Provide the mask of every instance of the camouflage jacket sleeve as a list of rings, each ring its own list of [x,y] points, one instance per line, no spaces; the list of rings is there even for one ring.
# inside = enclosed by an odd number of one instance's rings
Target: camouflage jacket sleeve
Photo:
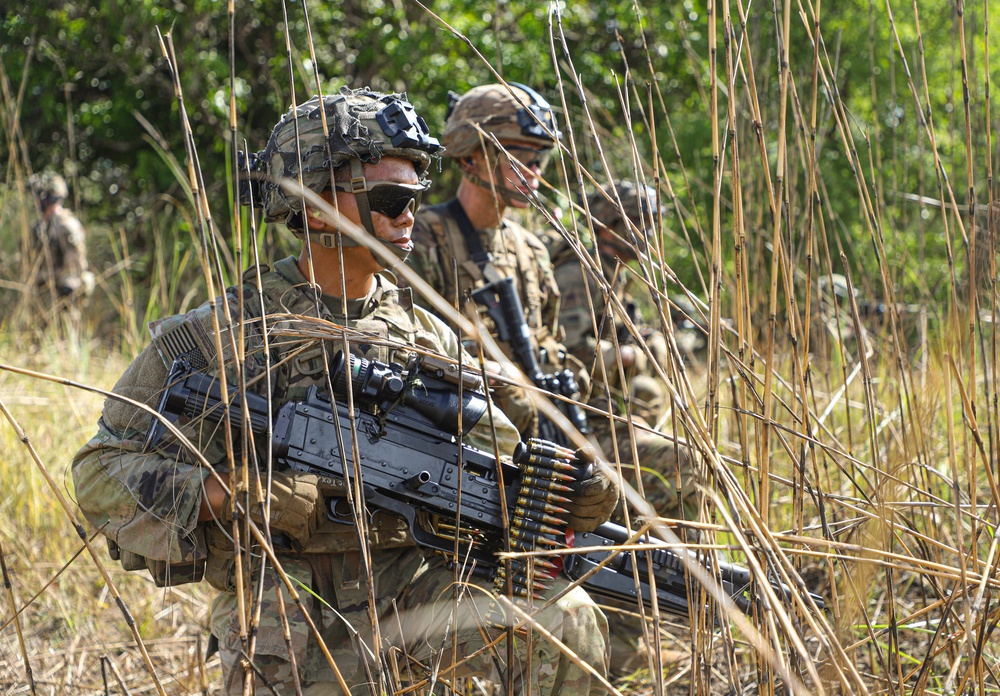
[[[89,521],[123,549],[152,559],[178,563],[204,559],[207,554],[203,534],[198,528],[197,519],[202,497],[202,485],[207,472],[201,468],[158,453],[142,453],[142,444],[152,416],[126,402],[110,397],[105,402],[98,432],[76,455],[71,464],[78,504]],[[166,368],[155,349],[149,345],[126,371],[114,388],[114,393],[156,408],[159,392],[166,380]]]
[[[60,268],[56,269],[56,284],[58,288],[65,288],[71,290],[78,290],[82,283],[82,278],[87,269],[86,233],[81,223],[71,213],[66,212],[58,218],[58,241],[62,263]]]
[[[120,398],[110,397],[105,401],[97,434],[73,457],[72,472],[79,506],[89,521],[124,550],[155,560],[179,563],[204,559],[207,554],[203,528],[198,523],[204,480],[210,473],[192,457],[173,449],[148,453],[141,451],[152,418],[150,414]],[[145,348],[124,373],[113,389],[115,395],[156,409],[168,370],[153,344]],[[189,425],[181,429],[212,466],[226,461],[225,447],[215,428],[199,428]],[[188,318],[210,325],[213,305],[206,304],[184,317],[172,317],[166,321],[181,321]]]

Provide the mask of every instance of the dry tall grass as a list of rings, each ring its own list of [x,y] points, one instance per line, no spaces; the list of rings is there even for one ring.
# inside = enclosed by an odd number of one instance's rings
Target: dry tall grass
[[[0,406],[25,433],[22,441],[9,420],[0,431],[4,460],[0,470],[0,559],[4,568],[4,609],[0,623],[0,685],[6,694],[29,693],[28,668],[37,693],[126,693],[124,683],[131,693],[141,693],[143,667],[133,636],[64,509],[57,503],[57,491],[72,502],[73,494],[68,462],[74,451],[93,434],[103,399],[102,395],[43,378],[41,373],[109,390],[129,361],[93,338],[59,337],[54,332],[22,341],[8,333],[2,352],[6,356],[18,356],[17,366],[40,374],[25,376],[3,371],[0,375]],[[165,590],[155,588],[148,576],[125,572],[108,562],[112,580],[143,637],[153,662],[169,693],[202,693],[217,671],[203,663],[209,593],[197,585]],[[105,544],[92,528],[85,531],[101,558],[107,563]]]
[[[663,192],[661,243],[635,271],[649,285],[652,313],[670,336],[669,299],[682,291],[670,267],[673,251],[700,237],[707,252],[697,261],[705,291],[708,350],[695,365],[676,359],[658,367],[672,391],[672,409],[661,426],[685,438],[700,455],[703,485],[710,498],[702,520],[715,531],[716,550],[751,568],[758,580],[775,573],[791,586],[813,589],[827,600],[824,612],[798,598],[785,605],[770,597],[747,616],[731,611],[716,625],[702,617],[689,626],[664,621],[651,667],[618,684],[623,693],[993,693],[1000,689],[997,623],[998,425],[995,317],[995,230],[957,207],[951,181],[960,180],[976,195],[975,180],[992,182],[992,136],[956,122],[948,126],[965,141],[967,172],[940,160],[933,118],[901,145],[922,148],[926,158],[930,193],[947,204],[933,213],[935,228],[948,236],[949,305],[937,308],[925,297],[895,298],[898,269],[885,254],[890,221],[908,218],[885,195],[877,163],[883,151],[853,121],[837,93],[832,60],[819,40],[812,55],[784,55],[773,75],[781,95],[765,108],[758,102],[756,50],[789,51],[793,6],[786,3],[775,15],[781,40],[763,47],[742,33],[744,6],[726,3],[705,18],[712,52],[697,63],[710,71],[706,118],[713,124],[714,169],[694,175],[669,157],[668,143],[644,143],[657,155],[642,160],[628,143],[614,142],[607,129],[632,115],[655,123],[671,114],[654,88],[643,93],[641,76],[622,83],[623,110],[608,117],[587,110],[554,14],[552,49],[563,111],[570,115],[561,162],[552,168],[553,196],[564,190],[566,204],[593,175],[574,158],[579,138],[613,151],[620,164],[601,168],[654,184]],[[1,343],[0,402],[8,422],[0,428],[5,457],[0,470],[0,539],[6,591],[0,615],[0,686],[8,693],[29,693],[29,676],[38,693],[141,693],[155,690],[153,672],[167,693],[208,693],[219,668],[201,663],[209,594],[197,586],[157,591],[143,575],[116,571],[97,536],[92,557],[73,528],[72,487],[66,469],[70,456],[93,431],[102,397],[76,384],[108,389],[140,341],[141,325],[126,271],[107,287],[112,306],[127,316],[120,352],[87,337],[103,333],[97,310],[77,330],[15,331],[27,323],[22,313]],[[859,216],[849,224],[863,231],[874,252],[863,279],[839,252],[838,211],[830,210],[817,149],[831,142],[839,145],[857,183]],[[820,279],[834,273],[886,300],[888,312],[871,313],[855,299],[838,304],[820,298]],[[540,212],[572,239],[588,235],[586,219],[560,217],[549,204]],[[926,112],[922,66],[915,64],[905,91]],[[194,214],[207,241],[216,239],[201,199]],[[709,205],[699,204],[689,181],[701,178],[712,192]],[[206,240],[202,258],[208,277],[221,265]],[[919,7],[911,17],[890,19],[920,37]],[[809,32],[821,28],[818,3],[805,9]],[[149,294],[180,306],[180,296],[158,287]],[[128,626],[114,599],[116,591],[136,626]],[[613,307],[617,322],[626,322],[623,307]],[[890,22],[889,6],[878,21]]]

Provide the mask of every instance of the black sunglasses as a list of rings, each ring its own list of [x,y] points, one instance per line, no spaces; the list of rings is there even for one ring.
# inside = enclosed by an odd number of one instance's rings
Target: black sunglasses
[[[534,169],[537,167],[540,171],[544,171],[548,163],[551,153],[551,148],[537,148],[513,145],[503,145],[504,149],[519,160],[527,169]]]
[[[430,181],[423,181],[416,184],[407,184],[396,182],[365,182],[365,188],[356,190],[347,184],[338,184],[334,187],[336,191],[356,194],[364,190],[367,194],[369,207],[371,211],[380,213],[394,219],[400,216],[412,205],[412,213],[416,212],[420,205],[422,195],[429,187]]]

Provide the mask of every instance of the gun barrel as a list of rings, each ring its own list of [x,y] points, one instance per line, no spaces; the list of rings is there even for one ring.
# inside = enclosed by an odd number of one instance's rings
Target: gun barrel
[[[573,544],[578,547],[596,547],[592,552],[567,556],[564,566],[565,573],[572,579],[584,578],[591,571],[596,571],[583,581],[583,586],[597,595],[623,600],[641,599],[648,608],[652,606],[652,584],[649,580],[650,568],[655,586],[658,606],[662,610],[684,616],[688,615],[688,586],[681,557],[668,549],[660,547],[621,553],[611,559],[612,551],[603,549],[627,543],[631,535],[629,529],[607,522],[592,533],[577,533]],[[710,559],[716,569],[723,588],[741,611],[748,612],[751,607],[750,587],[753,574],[745,567]],[[783,583],[772,579],[768,582],[781,598],[790,602],[793,590]],[[808,592],[819,609],[825,609],[825,602],[819,595]],[[640,582],[636,586],[633,576],[633,552]],[[603,573],[594,570],[603,563],[614,572]],[[636,543],[646,544],[653,540],[643,535]]]

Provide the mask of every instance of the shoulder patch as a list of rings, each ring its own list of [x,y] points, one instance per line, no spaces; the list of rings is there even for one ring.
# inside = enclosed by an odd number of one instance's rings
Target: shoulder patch
[[[213,362],[215,357],[214,345],[200,321],[190,313],[184,315],[174,316],[152,322],[148,326],[152,342],[165,366],[169,368],[179,356],[186,356],[195,369],[203,369]]]

